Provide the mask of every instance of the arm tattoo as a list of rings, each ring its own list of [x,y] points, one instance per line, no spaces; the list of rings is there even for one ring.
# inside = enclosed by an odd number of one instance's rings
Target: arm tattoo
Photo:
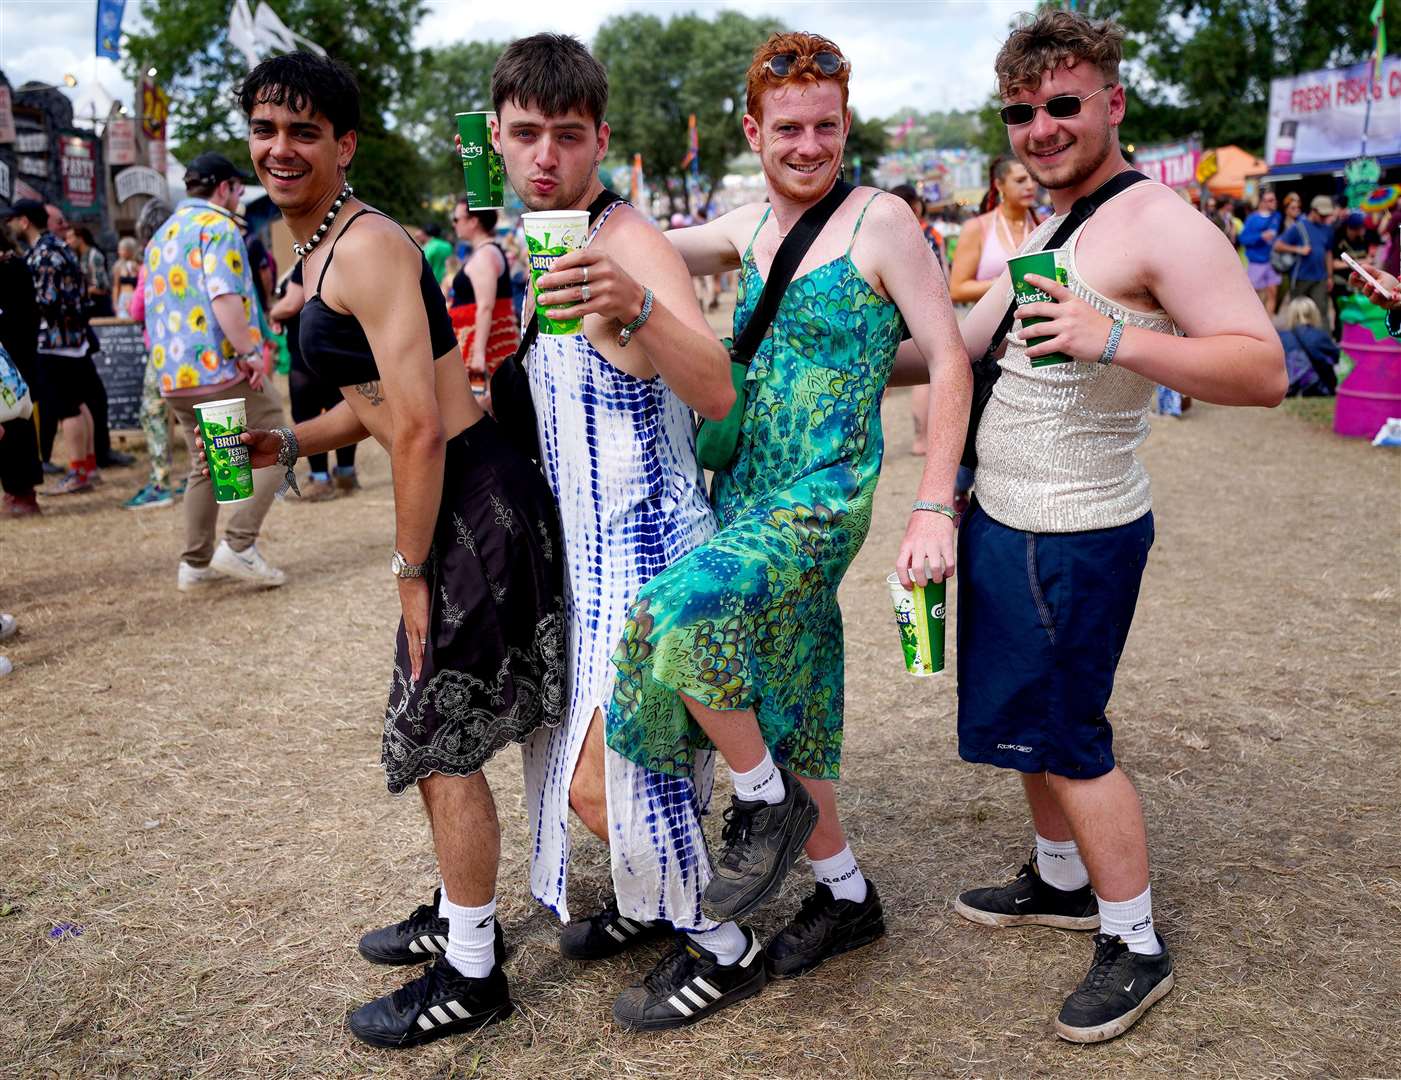
[[[353,388],[373,406],[379,406],[384,401],[379,380],[355,384]]]

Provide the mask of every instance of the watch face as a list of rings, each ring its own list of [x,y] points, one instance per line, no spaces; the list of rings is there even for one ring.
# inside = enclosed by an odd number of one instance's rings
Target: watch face
[[[396,577],[400,575],[401,570],[404,564],[402,555],[396,551],[392,554],[391,561],[391,571]]]

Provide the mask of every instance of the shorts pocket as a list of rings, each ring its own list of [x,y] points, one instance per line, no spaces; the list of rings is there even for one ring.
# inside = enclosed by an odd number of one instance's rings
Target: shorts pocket
[[[1029,532],[1026,536],[1026,565],[1029,587],[1042,625],[1052,645],[1056,644],[1056,631],[1053,611],[1046,599],[1039,575],[1036,534]]]

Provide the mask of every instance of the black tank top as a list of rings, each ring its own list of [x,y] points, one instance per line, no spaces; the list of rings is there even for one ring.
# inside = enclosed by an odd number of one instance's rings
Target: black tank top
[[[451,285],[452,303],[454,307],[475,304],[475,291],[464,267],[456,272]],[[499,243],[491,241],[490,246],[495,247],[501,255],[503,269],[496,282],[495,299],[508,298],[512,295],[509,260]]]
[[[321,270],[316,294],[306,300],[300,315],[299,338],[303,361],[308,370],[328,384],[339,387],[377,381],[380,377],[369,343],[358,320],[352,315],[335,311],[320,298],[321,289],[339,240],[357,219],[367,213],[380,213],[366,208],[351,217],[333,243]],[[458,344],[440,289],[426,260],[421,256],[420,288],[429,325],[432,354],[434,360],[450,352],[457,354]]]

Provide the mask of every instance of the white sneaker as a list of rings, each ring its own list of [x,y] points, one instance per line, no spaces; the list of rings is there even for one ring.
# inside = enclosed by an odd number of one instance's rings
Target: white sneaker
[[[192,591],[211,583],[217,578],[217,574],[209,567],[197,568],[190,565],[182,560],[179,566],[177,584],[178,591]]]
[[[13,636],[17,631],[17,621],[13,615],[6,613],[0,613],[0,641],[6,640]]]
[[[259,583],[269,587],[282,586],[287,579],[284,572],[268,564],[254,544],[242,552],[235,552],[224,539],[216,550],[210,564],[211,569],[230,576]]]

